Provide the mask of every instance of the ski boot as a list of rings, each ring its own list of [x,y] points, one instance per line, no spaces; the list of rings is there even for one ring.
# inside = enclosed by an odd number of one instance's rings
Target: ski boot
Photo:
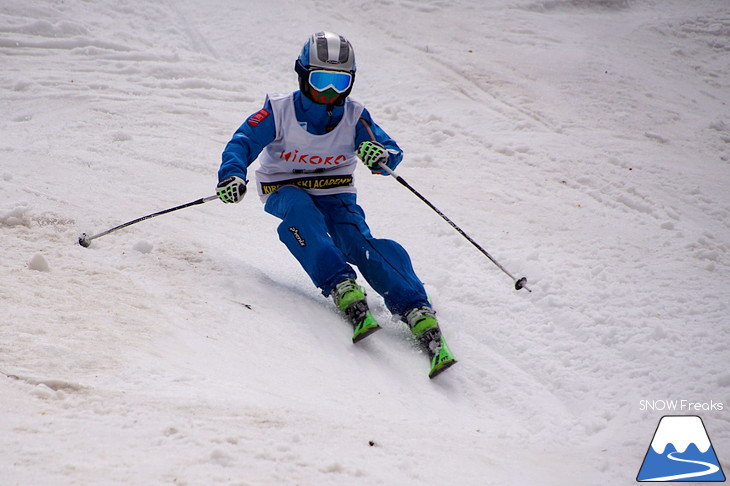
[[[365,289],[357,284],[355,279],[348,278],[336,285],[332,293],[332,297],[337,308],[344,314],[346,318],[354,327],[354,333],[352,339],[353,343],[356,343],[380,329],[381,329],[369,310],[366,299]]]
[[[435,312],[430,307],[425,306],[413,309],[405,315],[406,322],[414,335],[426,350],[431,361],[431,368],[429,374],[429,378],[433,378],[441,373],[457,362],[447,345],[442,335],[435,316]]]

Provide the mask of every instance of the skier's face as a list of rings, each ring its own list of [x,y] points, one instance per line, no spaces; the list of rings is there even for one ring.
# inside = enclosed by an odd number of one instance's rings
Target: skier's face
[[[317,103],[324,104],[328,105],[336,103],[341,95],[331,88],[321,92],[314,89],[310,87],[310,94],[312,99]]]

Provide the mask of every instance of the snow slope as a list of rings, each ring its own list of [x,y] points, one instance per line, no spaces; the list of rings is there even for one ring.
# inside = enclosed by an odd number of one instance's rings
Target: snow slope
[[[559,485],[633,484],[659,418],[669,412],[641,409],[641,399],[723,404],[722,410],[676,410],[702,416],[721,464],[730,464],[729,298],[730,270],[730,6],[724,1],[645,0],[384,0],[336,2],[281,0],[275,2],[95,0],[0,2],[0,241],[2,246],[0,300],[0,483],[11,485],[229,484],[234,485],[358,485],[362,484]],[[276,238],[276,220],[265,214],[255,196],[234,207],[213,202],[144,222],[80,247],[75,238],[213,193],[220,153],[235,128],[262,104],[265,93],[294,90],[293,60],[309,34],[324,29],[341,32],[354,43],[359,69],[354,94],[407,152],[399,172],[517,276],[527,275],[533,294],[513,291],[510,280],[443,221],[392,179],[358,172],[359,197],[375,234],[402,242],[426,284],[459,364],[434,381],[428,380],[426,359],[372,291],[369,301],[386,329],[353,347],[350,332]]]

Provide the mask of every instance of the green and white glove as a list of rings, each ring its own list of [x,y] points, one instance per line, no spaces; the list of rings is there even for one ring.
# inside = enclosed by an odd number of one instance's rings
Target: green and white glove
[[[389,158],[389,154],[386,148],[381,143],[370,141],[365,141],[360,144],[357,151],[357,155],[366,166],[372,171],[376,172],[380,170],[380,164],[387,165]]]
[[[217,194],[224,203],[237,203],[242,200],[246,192],[246,181],[236,176],[230,176],[220,181],[217,185]]]

